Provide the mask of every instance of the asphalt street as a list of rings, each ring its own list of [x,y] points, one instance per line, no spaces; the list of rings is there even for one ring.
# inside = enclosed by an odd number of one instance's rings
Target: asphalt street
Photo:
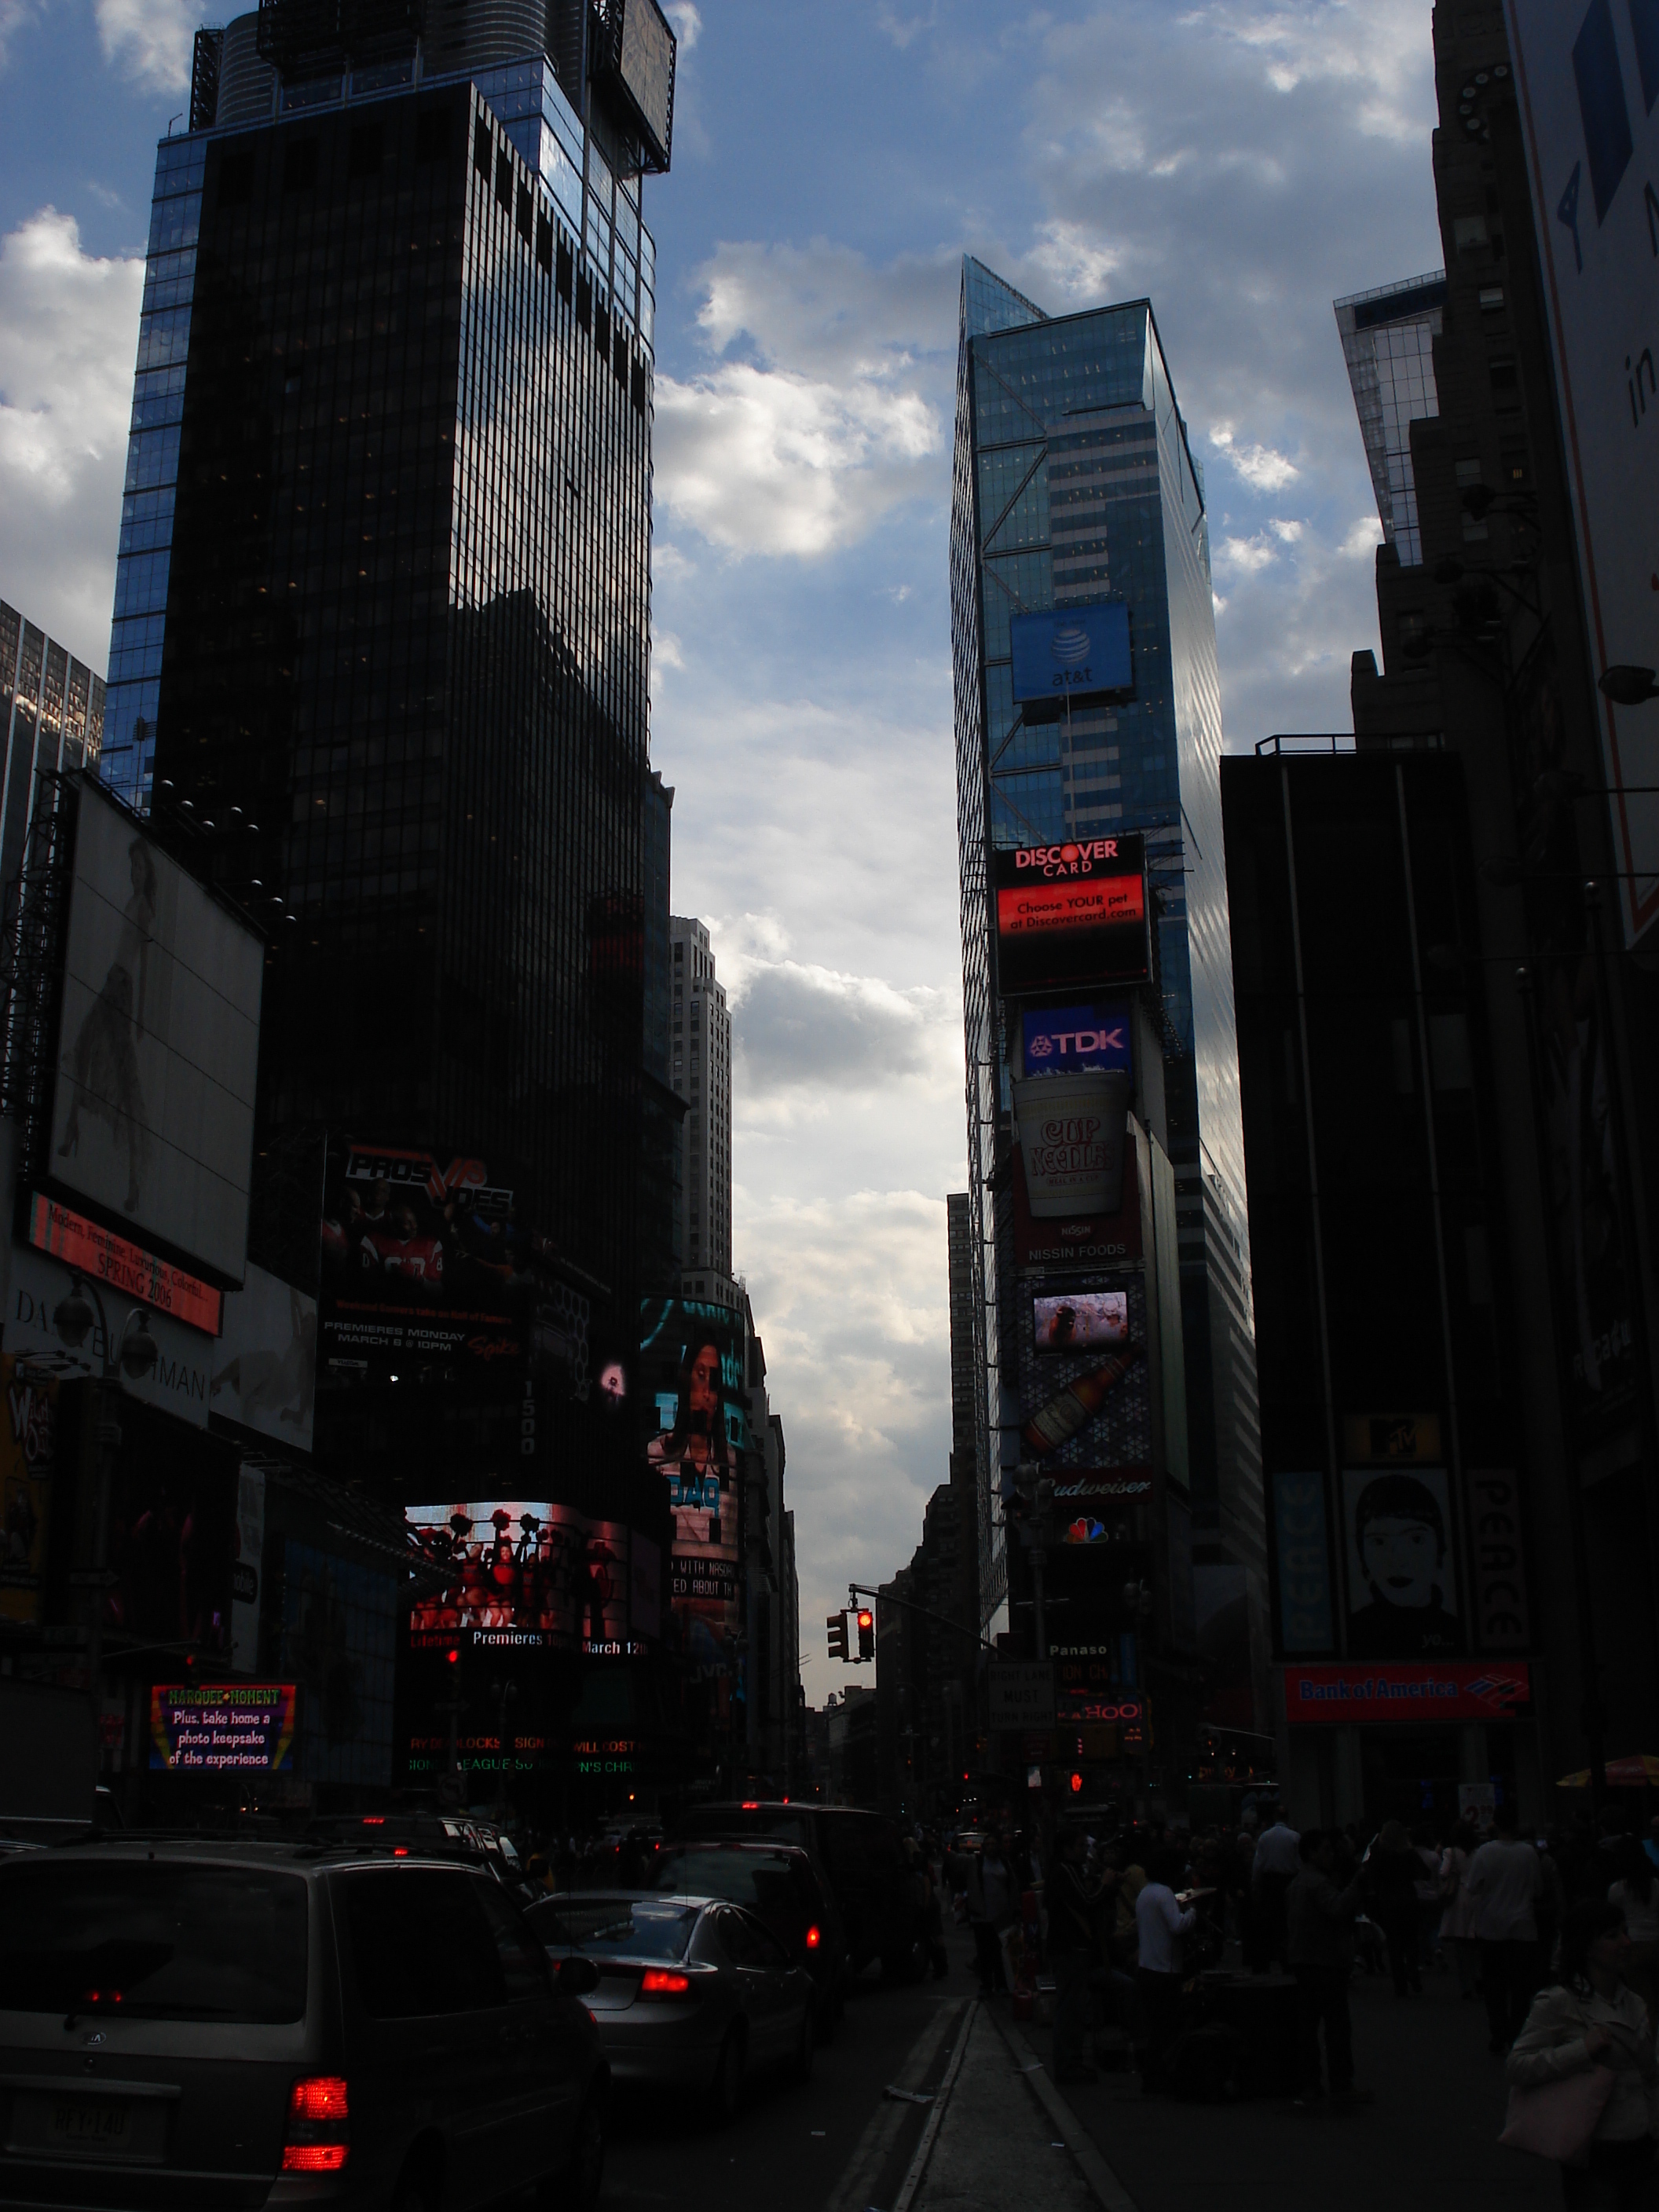
[[[883,1984],[872,1969],[852,1990],[832,2044],[818,2052],[810,2083],[757,2078],[735,2122],[724,2128],[706,2121],[684,2104],[619,2095],[613,2105],[605,2212],[629,2212],[672,2203],[679,2212],[728,2212],[732,2203],[789,2208],[789,2212],[865,2212],[867,2205],[890,2203],[920,2139],[927,2108],[885,2097],[890,2085],[926,2092],[941,2078],[974,1984],[966,1945],[953,1945],[951,1974],[918,1984]]]

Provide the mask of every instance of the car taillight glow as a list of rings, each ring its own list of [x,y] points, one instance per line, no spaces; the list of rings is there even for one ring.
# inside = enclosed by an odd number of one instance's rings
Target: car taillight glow
[[[690,1988],[690,1978],[685,1973],[655,1968],[647,1968],[643,1974],[641,1987],[641,1996],[667,1996],[685,1994]]]
[[[343,2169],[349,2153],[348,2083],[339,2076],[311,2076],[295,2080],[290,2090],[282,2171],[291,2172],[332,2172]]]
[[[759,1801],[744,1801],[739,1808],[744,1810],[759,1809]]]
[[[291,2087],[289,2112],[290,2121],[316,2122],[346,2118],[349,2112],[347,2081],[341,2077],[322,2076],[297,2079]]]
[[[805,1941],[807,1948],[814,1949],[819,1947],[821,1942],[821,1932],[817,1925],[810,1925],[806,1930]]]
[[[349,2147],[346,2143],[290,2144],[284,2145],[281,2170],[289,2172],[337,2172],[343,2168],[349,2155]]]

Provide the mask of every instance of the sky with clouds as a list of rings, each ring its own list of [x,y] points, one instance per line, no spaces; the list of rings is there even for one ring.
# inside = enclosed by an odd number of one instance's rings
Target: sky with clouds
[[[1208,491],[1226,742],[1240,750],[1274,731],[1346,729],[1349,653],[1376,641],[1370,555],[1380,533],[1332,313],[1332,298],[1439,265],[1428,142],[1433,117],[1430,0],[1088,0],[1029,9],[980,0],[669,0],[681,37],[673,173],[646,191],[659,255],[653,759],[674,787],[674,908],[706,918],[735,1015],[734,1233],[787,1436],[809,1700],[840,1685],[823,1655],[821,1620],[849,1578],[883,1578],[909,1555],[949,1445],[945,1194],[965,1176],[945,543],[959,256],[969,249],[1051,313],[1150,295]],[[100,667],[104,665],[154,143],[185,102],[194,9],[173,0],[0,0],[0,592]]]

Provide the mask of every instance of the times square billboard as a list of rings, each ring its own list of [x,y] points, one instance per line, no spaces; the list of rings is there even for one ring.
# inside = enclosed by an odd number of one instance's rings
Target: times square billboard
[[[741,1316],[723,1306],[689,1299],[647,1299],[642,1312],[641,1364],[648,1402],[654,1404],[656,1431],[647,1446],[647,1462],[665,1480],[674,1522],[671,1586],[673,1632],[690,1664],[702,1675],[736,1675],[741,1628],[741,1541],[742,1454],[749,1443],[744,1331]]]

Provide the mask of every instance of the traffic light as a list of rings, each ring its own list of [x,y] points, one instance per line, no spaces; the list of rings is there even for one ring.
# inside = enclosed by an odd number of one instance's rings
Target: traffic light
[[[873,1611],[868,1608],[860,1608],[857,1616],[859,1646],[859,1659],[860,1662],[872,1659],[875,1654],[875,1633]]]
[[[829,1656],[833,1660],[838,1659],[845,1663],[848,1659],[848,1642],[846,1614],[842,1611],[827,1617],[828,1643]]]
[[[1084,1786],[1084,1778],[1080,1772],[1073,1771],[1070,1777],[1069,1787],[1072,1794],[1075,1796],[1080,1794]]]

